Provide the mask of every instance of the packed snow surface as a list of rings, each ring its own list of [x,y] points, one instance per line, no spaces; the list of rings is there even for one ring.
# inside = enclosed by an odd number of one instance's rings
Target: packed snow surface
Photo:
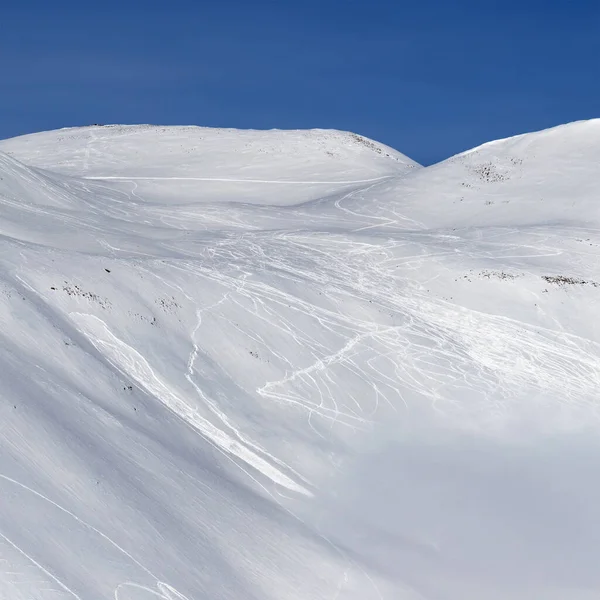
[[[188,127],[98,126],[43,133],[0,141],[0,600],[564,600],[589,600],[600,595],[600,316],[600,121],[586,121],[488,144],[424,169],[397,151],[357,135],[335,131],[239,131]]]

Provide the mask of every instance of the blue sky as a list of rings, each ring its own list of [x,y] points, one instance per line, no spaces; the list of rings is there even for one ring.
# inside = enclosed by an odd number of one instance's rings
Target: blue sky
[[[332,128],[352,130],[391,145],[426,165],[488,140],[600,115],[600,1],[484,0],[327,0],[277,1],[255,0],[113,2],[27,1],[6,0],[0,18],[0,138],[46,129],[94,123],[157,123],[259,128]]]

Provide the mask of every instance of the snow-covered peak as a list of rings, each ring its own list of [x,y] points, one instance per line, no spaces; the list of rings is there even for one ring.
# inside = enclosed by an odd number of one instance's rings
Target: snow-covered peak
[[[300,179],[329,180],[364,179],[387,175],[394,175],[416,167],[416,163],[393,149],[358,135],[334,130],[262,131],[194,127],[190,126],[108,125],[65,129],[23,136],[0,142],[0,149],[29,164],[71,175],[98,176],[224,177],[242,179]]]
[[[437,164],[414,172],[408,177],[382,181],[371,196],[372,203],[369,210],[407,227],[417,227],[422,229],[479,227],[516,226],[556,223],[566,223],[582,226],[600,226],[600,205],[597,192],[600,175],[600,119],[574,123],[542,131],[490,142]],[[365,205],[358,196],[352,200],[356,207]],[[403,220],[396,217],[403,214],[411,218]]]
[[[589,119],[565,124],[535,132],[527,133],[487,142],[481,145],[458,154],[449,160],[455,160],[474,154],[495,156],[499,147],[503,147],[505,151],[512,151],[518,153],[526,152],[539,156],[541,160],[544,156],[561,154],[567,159],[573,156],[585,156],[590,159],[589,153],[596,154],[600,153],[599,143],[600,137],[600,119]]]

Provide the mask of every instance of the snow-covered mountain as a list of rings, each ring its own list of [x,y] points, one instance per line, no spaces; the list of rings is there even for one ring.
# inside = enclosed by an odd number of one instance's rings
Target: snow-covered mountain
[[[238,131],[190,127],[98,126],[41,133],[0,141],[0,600],[103,600],[439,600],[592,599],[599,594],[600,513],[598,400],[600,392],[600,121],[588,121],[490,143],[426,169],[390,148],[357,135],[334,131]]]

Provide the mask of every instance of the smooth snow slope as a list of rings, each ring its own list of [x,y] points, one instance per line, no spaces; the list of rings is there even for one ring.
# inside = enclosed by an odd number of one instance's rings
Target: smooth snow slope
[[[419,165],[395,150],[352,133],[325,130],[281,131],[246,131],[193,127],[115,126],[77,128],[29,135],[0,144],[0,150],[14,155],[30,165],[65,174],[110,180],[123,180],[123,189],[162,204],[169,199],[175,204],[231,201],[260,204],[265,202],[263,186],[248,186],[249,183],[270,185],[268,204],[292,204],[322,197],[346,188],[350,189],[358,183],[369,183],[415,169]]]
[[[95,127],[44,133],[0,142],[0,599],[222,600],[588,599],[599,593],[600,514],[598,396],[600,388],[600,242],[597,193],[600,126],[595,120],[489,144],[424,170],[387,147],[342,132],[241,132],[195,128]]]

